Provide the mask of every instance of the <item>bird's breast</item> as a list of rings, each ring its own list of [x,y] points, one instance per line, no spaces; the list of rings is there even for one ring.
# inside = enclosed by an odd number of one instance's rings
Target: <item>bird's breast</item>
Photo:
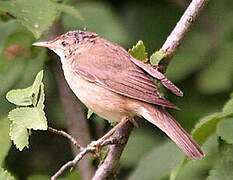
[[[63,65],[64,74],[67,81],[70,87],[75,94],[84,104],[98,115],[110,121],[114,121],[117,122],[121,120],[123,116],[128,116],[131,114],[130,113],[127,106],[127,98],[123,96],[106,89],[86,80],[81,77],[71,69],[71,67],[67,65]]]

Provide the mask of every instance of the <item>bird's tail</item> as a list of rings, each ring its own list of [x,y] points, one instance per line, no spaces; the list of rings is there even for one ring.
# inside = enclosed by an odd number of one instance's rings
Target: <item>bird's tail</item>
[[[183,151],[186,155],[193,159],[198,159],[203,158],[204,154],[200,147],[192,138],[181,126],[166,110],[159,106],[143,103],[143,108],[141,108],[140,115],[158,127],[168,135]]]

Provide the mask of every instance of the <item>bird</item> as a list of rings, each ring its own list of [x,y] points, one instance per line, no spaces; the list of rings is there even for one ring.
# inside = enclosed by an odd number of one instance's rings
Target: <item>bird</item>
[[[172,139],[185,154],[190,158],[195,160],[203,158],[204,154],[200,147],[194,140],[169,113],[166,108],[170,108],[179,109],[173,104],[158,92],[158,88],[153,79],[157,79],[162,85],[178,96],[183,96],[182,91],[160,72],[151,66],[135,58],[131,55],[122,47],[112,42],[100,37],[97,33],[80,30],[74,30],[61,35],[52,40],[36,42],[32,45],[37,46],[46,47],[55,52],[60,58],[65,78],[69,86],[79,100],[83,103],[95,113],[101,117],[109,121],[118,123],[105,137],[109,136],[118,128],[128,121],[137,116],[142,117],[159,128]]]

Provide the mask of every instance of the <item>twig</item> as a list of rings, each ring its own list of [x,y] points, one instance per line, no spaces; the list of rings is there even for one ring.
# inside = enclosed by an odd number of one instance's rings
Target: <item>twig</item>
[[[125,143],[128,141],[123,139],[125,138],[123,137],[119,134],[119,135],[112,137],[111,137],[108,139],[101,141],[96,141],[97,142],[96,144],[94,140],[92,143],[91,143],[86,147],[81,149],[81,150],[77,156],[76,154],[76,156],[73,160],[69,161],[60,168],[51,178],[51,180],[56,180],[59,176],[63,174],[66,169],[73,167],[88,153],[92,153],[95,152],[105,146],[115,144],[120,144]],[[92,144],[95,144],[95,146],[92,146]],[[123,128],[121,131],[124,130]]]
[[[162,50],[167,53],[167,57],[165,59],[162,63],[163,63],[164,73],[166,69],[166,68],[170,61],[185,35],[187,33],[191,26],[193,24],[204,5],[207,3],[207,0],[193,0],[190,4],[177,24],[163,45],[161,49]],[[102,165],[98,168],[94,176],[93,180],[104,180],[108,179],[112,179],[108,177],[113,177],[116,171],[117,165],[119,161],[122,152],[127,142],[126,140],[126,143],[118,145],[111,146],[108,154],[105,160]],[[126,124],[120,128],[116,133],[120,132],[122,136],[128,139],[133,128],[128,124]]]
[[[96,148],[94,147],[87,147],[82,150],[80,152],[73,160],[68,162],[61,167],[51,178],[51,180],[55,180],[61,175],[62,175],[65,170],[71,167],[74,167],[87,153],[96,151]]]
[[[178,47],[181,43],[185,35],[190,29],[192,25],[200,13],[200,12],[208,0],[192,0],[192,1],[188,7],[185,11],[181,18],[178,22],[173,30],[167,38],[161,49],[161,50],[167,54],[167,56],[161,63],[161,68],[164,73],[166,69],[166,68],[174,54]]]
[[[56,128],[48,127],[48,130],[54,133],[65,137],[70,140],[73,144],[73,145],[77,147],[81,150],[84,148],[78,143],[76,139],[69,134],[64,131],[55,129]]]

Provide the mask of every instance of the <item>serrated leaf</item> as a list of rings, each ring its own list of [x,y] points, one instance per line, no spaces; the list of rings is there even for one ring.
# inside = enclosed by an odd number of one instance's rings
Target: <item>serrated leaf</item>
[[[218,164],[215,168],[210,171],[210,174],[208,178],[206,179],[209,180],[232,180],[233,178],[233,163],[232,161],[230,162],[225,162]]]
[[[43,110],[37,107],[19,107],[21,108],[12,109],[14,110],[10,111],[8,116],[11,121],[16,124],[27,128],[29,129],[38,130],[47,130],[47,123],[45,115]]]
[[[15,124],[17,123],[12,122],[10,126],[10,130],[9,134],[11,138],[11,139],[17,148],[21,151],[22,151],[24,147],[28,147],[29,142],[28,140],[29,138],[27,128],[21,125]]]
[[[9,119],[6,118],[1,120],[0,121],[0,148],[1,146],[0,151],[0,167],[5,158],[8,153],[9,149],[11,145],[11,143],[9,135],[10,122]]]
[[[49,0],[41,0],[37,1],[29,0],[13,0],[9,1],[0,1],[0,10],[7,12],[8,12],[17,18],[18,22],[19,21],[33,33],[36,38],[39,38],[43,31],[44,31],[50,26],[57,16],[58,15],[55,4],[53,3]]]
[[[142,40],[139,40],[136,45],[135,45],[130,49],[128,51],[133,57],[141,61],[146,62],[148,61],[148,55],[146,51],[146,49]]]
[[[0,179],[3,180],[15,180],[15,178],[7,171],[0,167]]]
[[[6,99],[10,102],[16,105],[23,106],[27,106],[32,105],[33,102],[31,101],[33,100],[32,95],[32,89],[30,86],[29,88],[21,89],[16,89],[9,91],[6,95]]]
[[[94,112],[90,109],[88,107],[87,118],[88,120],[92,115]]]
[[[72,6],[66,4],[58,3],[56,5],[58,10],[60,10],[60,11],[68,14],[80,20],[83,20],[83,18],[76,8],[75,8]]]
[[[151,55],[150,59],[150,63],[153,67],[154,66],[158,65],[161,60],[166,57],[166,52],[165,54],[162,50],[158,50],[160,51],[157,51]]]
[[[42,83],[43,74],[43,70],[37,74],[37,75],[32,86],[24,89],[18,89],[9,91],[6,96],[7,100],[10,102],[20,106],[28,106],[33,104],[35,106],[38,100],[38,96],[40,89],[40,87]]]
[[[217,129],[217,133],[221,138],[222,139],[226,141],[227,143],[232,144],[233,144],[233,118],[228,118],[224,120],[222,120],[222,121],[218,123]]]
[[[178,162],[182,159],[184,155],[174,143],[169,142],[159,147],[157,147],[149,153],[143,158],[141,160],[138,166],[132,174],[130,175],[129,180],[146,180],[159,179],[163,177],[175,167]],[[155,167],[157,168],[152,168]]]

